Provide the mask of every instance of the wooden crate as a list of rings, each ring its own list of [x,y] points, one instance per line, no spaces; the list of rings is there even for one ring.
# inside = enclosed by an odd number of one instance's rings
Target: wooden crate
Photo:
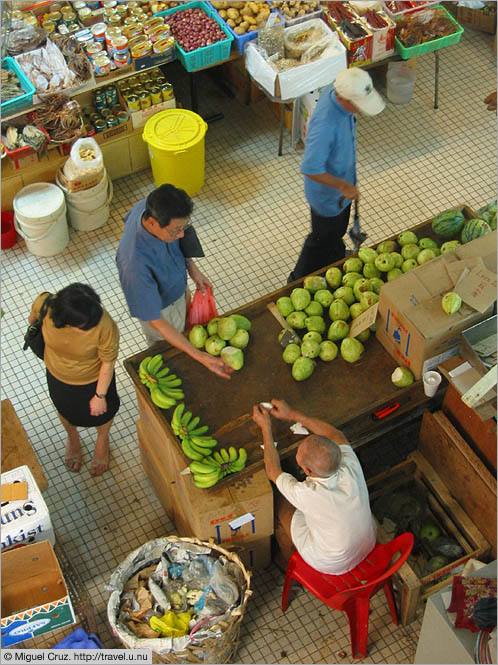
[[[439,475],[453,496],[467,513],[492,546],[493,556],[497,555],[497,498],[496,477],[490,472],[442,411],[433,414],[427,411],[424,415],[419,440],[419,451],[432,466],[438,468]]]
[[[490,550],[490,545],[468,515],[450,493],[448,489],[429,462],[420,452],[416,451],[410,455],[406,461],[371,479],[367,483],[369,489],[371,504],[377,498],[393,490],[414,482],[426,494],[430,511],[436,523],[440,524],[446,533],[457,541],[464,550],[464,555],[432,573],[419,577],[409,560],[403,565],[395,578],[396,585],[400,590],[401,602],[400,612],[402,624],[408,624],[416,618],[416,612],[418,603],[440,589],[452,583],[453,571],[471,558],[479,559],[486,556]],[[393,538],[378,524],[378,542],[387,542]]]

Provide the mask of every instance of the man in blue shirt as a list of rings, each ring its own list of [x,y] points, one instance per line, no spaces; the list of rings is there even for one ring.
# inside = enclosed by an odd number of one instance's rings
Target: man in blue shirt
[[[149,345],[163,339],[184,352],[219,376],[229,380],[232,370],[219,357],[215,357],[194,347],[182,333],[185,327],[186,309],[187,271],[199,289],[203,289],[211,283],[198,269],[191,258],[184,258],[179,242],[188,226],[194,204],[185,191],[166,183],[150,193],[148,197],[138,202],[125,216],[125,226],[116,257],[121,285],[132,317],[139,319]]]
[[[297,280],[338,260],[345,256],[345,246],[342,239],[348,227],[351,201],[359,199],[356,177],[356,113],[361,112],[367,115],[375,115],[381,112],[385,105],[382,99],[373,87],[369,73],[356,67],[338,72],[334,83],[323,91],[310,120],[301,170],[304,176],[305,195],[311,210],[311,232],[306,239],[294,270],[290,273],[288,281]]]

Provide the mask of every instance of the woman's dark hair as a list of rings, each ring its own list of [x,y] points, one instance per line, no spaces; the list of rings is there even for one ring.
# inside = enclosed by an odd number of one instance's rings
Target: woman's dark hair
[[[66,326],[72,326],[84,330],[88,330],[96,326],[99,322],[102,316],[103,311],[100,298],[90,286],[80,283],[73,283],[57,292],[50,302],[50,314],[56,328],[62,328]]]
[[[185,191],[170,184],[163,184],[148,195],[145,210],[143,215],[144,219],[151,217],[157,220],[160,226],[164,228],[169,225],[172,219],[179,218],[186,218],[191,215],[193,208],[193,202]]]

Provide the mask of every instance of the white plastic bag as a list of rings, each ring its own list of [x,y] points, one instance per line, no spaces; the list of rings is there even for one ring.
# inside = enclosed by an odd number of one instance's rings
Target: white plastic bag
[[[71,149],[70,156],[74,166],[79,171],[83,171],[87,173],[90,171],[100,171],[103,167],[103,155],[97,142],[91,137],[86,137],[76,140]]]

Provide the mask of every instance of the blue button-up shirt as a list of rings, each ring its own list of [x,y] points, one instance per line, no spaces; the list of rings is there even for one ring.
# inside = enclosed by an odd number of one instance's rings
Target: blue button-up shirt
[[[177,300],[185,293],[187,282],[185,259],[180,249],[179,240],[168,242],[163,241],[149,233],[141,224],[142,216],[145,209],[145,199],[141,199],[125,216],[125,226],[116,257],[120,281],[131,315],[145,321],[160,319],[161,310]]]
[[[312,180],[305,175],[317,175],[326,172],[334,176],[356,185],[356,116],[343,108],[336,99],[335,92],[332,85],[326,87],[318,100],[310,121],[306,139],[306,145],[301,166],[301,173],[305,174],[304,185],[306,198],[310,206],[319,214],[326,217],[336,216],[350,204],[350,200],[344,200],[340,191]]]

